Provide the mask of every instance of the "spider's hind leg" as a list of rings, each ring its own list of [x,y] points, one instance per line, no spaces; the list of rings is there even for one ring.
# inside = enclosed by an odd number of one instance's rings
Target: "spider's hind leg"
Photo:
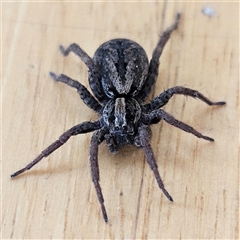
[[[69,47],[65,49],[61,44],[59,47],[59,48],[61,52],[64,56],[68,56],[70,52],[72,52],[78,56],[87,66],[90,70],[94,68],[95,68],[94,64],[91,58],[80,46],[75,43],[74,43],[69,46]]]
[[[75,88],[78,92],[80,96],[80,97],[87,106],[95,111],[99,113],[101,113],[102,109],[102,107],[98,101],[97,101],[87,89],[87,88],[77,81],[72,79],[69,77],[63,74],[62,74],[58,76],[51,72],[50,71],[50,76],[55,80],[64,83],[69,86]]]
[[[150,103],[144,105],[143,108],[144,113],[149,112],[156,110],[162,107],[167,104],[171,97],[176,94],[181,95],[189,96],[194,98],[198,98],[200,100],[204,102],[210,106],[217,106],[224,105],[227,103],[223,101],[215,102],[212,101],[196,90],[179,86],[177,86],[168,89],[152,100],[151,99]]]
[[[72,52],[75,54],[85,63],[89,70],[89,83],[92,90],[97,99],[101,102],[105,102],[106,100],[106,96],[102,88],[102,86],[100,82],[101,76],[101,74],[98,68],[94,63],[93,59],[78,45],[76,43],[72,43],[68,48],[65,49],[61,44],[59,48],[61,52],[64,56],[68,56],[69,53]]]
[[[172,116],[166,112],[161,109],[160,109],[152,111],[150,114],[143,114],[143,122],[147,125],[153,124],[157,123],[162,119],[168,123],[182,130],[192,134],[199,138],[201,138],[213,142],[215,140],[211,138],[203,135],[192,127],[176,119]]]
[[[160,37],[156,46],[153,52],[149,67],[147,78],[141,90],[136,97],[137,98],[139,102],[143,102],[146,99],[150,92],[157,79],[159,66],[160,62],[159,60],[163,50],[170,37],[171,33],[176,29],[177,29],[180,19],[180,14],[179,12],[176,16],[175,22],[168,29],[164,31]]]

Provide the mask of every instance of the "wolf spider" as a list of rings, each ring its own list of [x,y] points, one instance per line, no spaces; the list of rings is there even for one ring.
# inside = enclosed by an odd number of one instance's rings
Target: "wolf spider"
[[[113,39],[102,44],[96,51],[92,59],[79,45],[73,43],[66,49],[60,45],[60,50],[65,57],[71,52],[75,53],[87,65],[89,72],[89,82],[93,95],[80,83],[62,74],[58,76],[51,72],[50,75],[53,79],[76,89],[84,103],[90,108],[100,115],[99,119],[93,122],[87,121],[77,125],[71,128],[61,135],[58,140],[53,143],[31,162],[27,166],[11,175],[11,177],[15,177],[29,169],[67,142],[69,138],[76,135],[94,131],[91,139],[90,150],[90,163],[92,179],[95,187],[102,212],[104,220],[108,221],[104,200],[99,182],[98,151],[98,145],[105,139],[111,152],[117,152],[120,147],[127,144],[139,146],[145,151],[146,159],[152,170],[158,183],[159,187],[170,201],[174,201],[165,188],[160,176],[155,158],[150,143],[150,139],[151,133],[149,125],[158,123],[162,119],[168,123],[185,131],[191,133],[197,137],[210,141],[215,141],[211,138],[203,135],[190,126],[176,119],[165,111],[161,109],[175,93],[199,99],[211,106],[216,105],[224,105],[226,102],[213,102],[197,91],[180,86],[173,87],[166,90],[147,104],[142,104],[148,96],[158,76],[159,60],[165,45],[169,39],[172,32],[178,27],[180,14],[177,14],[174,24],[165,31],[163,33],[154,49],[150,63],[144,50],[141,46],[132,40],[124,39]]]

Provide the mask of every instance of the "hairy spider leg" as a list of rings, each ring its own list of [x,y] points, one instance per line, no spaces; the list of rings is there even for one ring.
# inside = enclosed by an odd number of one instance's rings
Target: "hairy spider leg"
[[[84,122],[71,128],[61,135],[58,140],[51,144],[51,145],[41,152],[42,153],[38,156],[24,168],[12,174],[11,177],[15,177],[24,172],[30,169],[36,164],[40,161],[45,157],[46,157],[63,145],[63,144],[67,142],[68,139],[72,136],[89,132],[100,129],[101,127],[100,120],[99,120],[95,122]]]
[[[160,61],[159,60],[163,50],[170,37],[171,34],[178,26],[180,18],[180,13],[176,14],[176,19],[174,24],[166,30],[163,33],[160,37],[156,46],[156,47],[153,52],[151,61],[150,61],[148,73],[146,80],[141,90],[136,97],[136,98],[140,103],[144,101],[148,96],[151,90],[157,79]]]
[[[143,125],[139,127],[139,135],[141,143],[141,145],[145,153],[146,157],[146,159],[154,174],[157,181],[159,187],[168,199],[172,202],[173,202],[173,200],[172,198],[165,188],[162,180],[159,173],[157,164],[150,144],[150,138],[149,133],[147,130],[148,127],[145,125]]]
[[[225,105],[227,103],[223,101],[215,102],[214,102],[210,100],[202,94],[196,90],[191,89],[179,86],[175,86],[177,87],[173,87],[166,90],[158,96],[152,100],[147,104],[146,103],[143,107],[143,111],[145,112],[149,112],[160,108],[167,104],[169,100],[174,94],[178,94],[200,99],[202,101],[211,106]]]
[[[172,116],[166,112],[161,109],[160,109],[152,111],[150,114],[144,114],[144,123],[146,124],[150,124],[159,122],[162,119],[168,123],[182,130],[192,134],[199,138],[202,138],[209,141],[213,141],[215,140],[207,136],[202,135],[201,133],[197,131],[192,127],[176,119]]]
[[[51,72],[50,71],[50,76],[55,80],[66,84],[71,87],[76,88],[80,96],[80,97],[87,106],[100,114],[101,114],[102,110],[102,107],[96,99],[92,95],[87,89],[86,87],[77,81],[72,79],[69,77],[63,74],[62,74],[58,76]]]
[[[101,102],[105,102],[106,100],[106,96],[103,90],[100,82],[101,76],[101,75],[98,68],[95,65],[92,59],[80,46],[75,43],[72,43],[66,50],[61,44],[59,48],[61,52],[64,56],[68,56],[69,53],[72,52],[75,54],[85,63],[89,70],[89,83],[92,90],[97,99]]]
[[[105,221],[106,222],[108,222],[108,219],[104,203],[104,200],[99,182],[100,179],[99,174],[98,155],[98,147],[100,143],[104,140],[104,133],[103,129],[100,130],[94,133],[91,139],[90,152],[90,163],[92,179],[93,182],[95,187],[99,202],[101,206],[102,214]]]
[[[95,68],[95,66],[92,59],[80,46],[75,43],[71,44],[66,50],[61,44],[59,47],[59,48],[61,52],[64,56],[68,56],[70,52],[72,52],[79,57],[80,57],[81,60],[86,64],[89,69],[91,69]]]

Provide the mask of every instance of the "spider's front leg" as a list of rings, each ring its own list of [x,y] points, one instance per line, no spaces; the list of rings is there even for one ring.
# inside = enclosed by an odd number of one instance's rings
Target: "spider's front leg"
[[[100,129],[100,130],[94,133],[91,140],[90,153],[90,161],[92,180],[93,182],[96,190],[99,202],[100,203],[103,216],[103,217],[106,223],[108,220],[108,219],[104,203],[104,200],[99,182],[100,179],[99,174],[98,155],[98,146],[104,139],[104,133],[105,135],[104,129]]]
[[[210,106],[215,106],[224,105],[227,103],[223,101],[215,102],[212,101],[196,90],[179,86],[177,86],[166,90],[147,104],[146,103],[143,107],[143,111],[146,113],[156,110],[162,107],[167,104],[169,100],[172,96],[176,94],[181,95],[189,96],[195,98],[197,98],[204,102]]]
[[[68,139],[72,136],[89,132],[96,130],[101,128],[101,123],[99,119],[98,121],[94,122],[84,122],[71,128],[59,137],[59,140],[58,140],[53,143],[48,147],[44,150],[43,149],[42,153],[38,156],[24,168],[16,172],[11,175],[12,178],[17,176],[26,171],[30,169],[36,164],[40,161],[45,157],[46,157],[63,145],[63,144],[67,142]]]
[[[150,144],[150,132],[148,129],[149,127],[145,125],[141,125],[139,128],[139,138],[141,146],[143,149],[145,153],[146,157],[146,159],[154,174],[160,189],[162,190],[165,195],[169,200],[173,202],[173,200],[172,198],[165,188],[162,180],[159,173],[157,164]]]

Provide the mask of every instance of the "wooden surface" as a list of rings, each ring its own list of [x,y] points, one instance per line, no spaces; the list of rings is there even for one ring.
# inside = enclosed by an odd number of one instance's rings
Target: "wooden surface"
[[[221,3],[141,3],[59,3],[33,3],[3,2],[2,7],[2,74],[3,111],[2,138],[3,142],[2,163],[2,239],[9,239],[165,239],[238,239],[238,173],[239,169],[238,156],[238,103],[239,15],[237,2]],[[76,41],[91,57],[100,44],[107,40],[120,37],[134,40],[144,47],[149,57],[158,40],[158,35],[173,23],[175,14],[180,11],[183,15],[178,30],[174,32],[162,55],[159,77],[154,91],[150,97],[156,96],[165,89],[178,85],[185,86],[198,90],[215,101],[225,100],[228,104],[223,107],[209,107],[203,102],[182,96],[174,96],[164,109],[177,118],[189,124],[204,134],[214,138],[214,143],[205,141],[162,122],[152,127],[153,132],[152,145],[165,186],[174,199],[174,203],[169,202],[158,187],[152,172],[145,160],[143,151],[132,147],[127,147],[115,155],[110,154],[105,142],[101,146],[99,152],[99,160],[102,188],[109,219],[107,224],[103,221],[94,187],[91,181],[89,162],[89,146],[91,134],[81,135],[72,138],[61,148],[37,165],[30,171],[15,179],[10,179],[10,174],[23,167],[64,132],[72,126],[87,120],[93,120],[98,117],[80,100],[76,91],[60,83],[54,82],[49,76],[49,71],[66,74],[89,87],[87,77],[87,68],[81,60],[72,54],[65,58],[59,53],[58,46],[62,43],[65,47]],[[211,17],[204,15],[201,11],[205,5],[215,9],[215,15]]]

